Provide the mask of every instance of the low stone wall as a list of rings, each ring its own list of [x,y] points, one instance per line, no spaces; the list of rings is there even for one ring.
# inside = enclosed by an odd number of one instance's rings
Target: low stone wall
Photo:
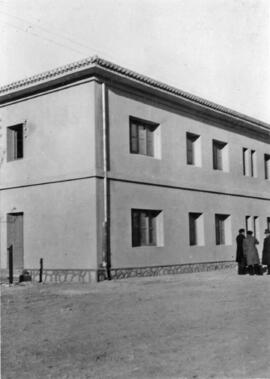
[[[97,271],[93,269],[94,270],[72,269],[44,269],[43,274],[42,281],[46,283],[52,282],[83,283],[97,282]],[[39,280],[39,269],[27,269],[31,276],[33,281],[38,282]]]
[[[166,275],[173,275],[185,273],[191,273],[216,270],[231,269],[236,268],[236,262],[232,261],[223,261],[219,262],[193,263],[187,264],[144,267],[122,268],[111,268],[111,278],[115,280],[136,277],[146,277]],[[96,270],[92,269],[43,269],[43,282],[46,283],[88,283],[106,280],[107,278],[105,269]],[[33,282],[39,282],[39,269],[27,269],[31,276]],[[8,281],[8,271],[3,269],[2,276],[3,282]],[[18,280],[19,276],[14,275],[14,281]]]
[[[193,263],[193,264],[170,265],[164,266],[144,267],[136,268],[119,268],[111,269],[111,275],[112,279],[120,279],[134,277],[144,277],[166,275],[172,275],[186,273],[191,273],[216,270],[231,269],[236,267],[236,262],[232,261],[223,261],[221,262]]]

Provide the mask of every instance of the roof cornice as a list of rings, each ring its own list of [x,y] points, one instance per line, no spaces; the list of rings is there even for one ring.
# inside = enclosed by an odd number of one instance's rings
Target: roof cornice
[[[93,56],[64,66],[35,75],[25,79],[14,82],[4,86],[0,87],[0,104],[5,104],[17,98],[19,93],[21,93],[21,98],[25,97],[34,90],[36,86],[58,80],[57,81],[58,85],[61,86],[61,78],[63,78],[63,82],[66,82],[65,78],[75,73],[77,81],[81,79],[80,73],[85,73],[87,69],[96,68],[100,68],[104,70],[109,74],[110,72],[117,75],[138,82],[154,89],[160,90],[164,93],[170,94],[175,96],[182,100],[185,100],[206,108],[215,112],[221,113],[225,116],[235,119],[252,126],[260,129],[270,136],[270,124],[266,123],[212,102],[186,92],[146,76],[125,68],[103,59],[97,56]],[[90,70],[88,75],[91,75]]]

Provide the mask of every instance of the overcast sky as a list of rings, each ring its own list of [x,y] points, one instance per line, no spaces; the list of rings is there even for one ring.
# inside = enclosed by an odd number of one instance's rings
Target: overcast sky
[[[0,0],[0,84],[3,85],[95,54],[131,69],[217,103],[270,123],[270,0],[4,0]]]

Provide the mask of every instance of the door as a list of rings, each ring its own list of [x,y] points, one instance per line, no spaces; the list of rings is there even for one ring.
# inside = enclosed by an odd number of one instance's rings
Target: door
[[[13,265],[14,269],[18,270],[22,270],[24,267],[24,263],[23,240],[23,213],[8,213],[7,216],[7,247],[13,246]]]

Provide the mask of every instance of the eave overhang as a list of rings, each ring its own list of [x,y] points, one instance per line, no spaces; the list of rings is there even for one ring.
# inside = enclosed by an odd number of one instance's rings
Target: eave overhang
[[[265,139],[265,142],[270,143],[270,125],[256,119],[209,101],[143,75],[137,73],[95,56],[94,56],[44,73],[0,87],[0,106],[4,106],[9,103],[64,86],[70,84],[94,77],[111,84],[127,86],[129,88],[133,88],[142,92],[180,106],[187,111],[191,111],[196,114],[205,116],[213,120],[219,120],[228,124],[233,127],[244,129],[254,135]]]

